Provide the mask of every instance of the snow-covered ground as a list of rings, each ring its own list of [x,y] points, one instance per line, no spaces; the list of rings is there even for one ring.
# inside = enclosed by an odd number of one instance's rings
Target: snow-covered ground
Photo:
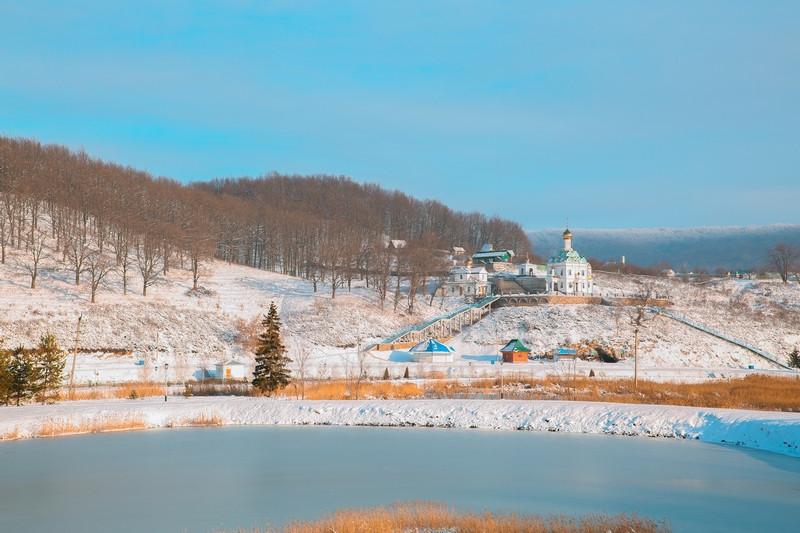
[[[3,408],[0,412],[0,438],[11,435],[22,438],[38,435],[43,426],[68,428],[121,420],[141,420],[145,427],[156,428],[188,426],[203,420],[228,425],[256,424],[261,425],[289,424],[318,425],[414,426],[595,433],[619,435],[695,439],[711,443],[724,443],[800,457],[800,414],[685,407],[554,401],[480,400],[438,400],[302,401],[245,397],[189,397],[172,396],[165,402],[162,397],[134,400],[105,400],[66,402],[54,405],[31,405]]]
[[[321,283],[316,294],[308,280],[216,261],[207,264],[201,280],[202,291],[192,292],[190,273],[175,264],[158,284],[149,288],[147,297],[141,296],[141,280],[135,268],[130,271],[129,292],[123,296],[120,274],[114,274],[98,294],[98,303],[90,304],[88,283],[75,286],[74,275],[52,250],[43,262],[36,288],[32,290],[24,253],[10,248],[8,260],[0,268],[0,335],[7,347],[34,346],[45,332],[54,332],[60,346],[71,353],[75,345],[78,317],[82,316],[75,373],[76,383],[101,383],[163,378],[164,363],[169,363],[169,380],[178,382],[200,376],[203,369],[214,371],[214,364],[234,358],[253,366],[252,343],[259,331],[260,321],[272,301],[276,302],[283,324],[284,342],[295,360],[307,353],[307,376],[323,378],[352,372],[358,346],[370,345],[406,327],[464,306],[463,298],[418,297],[414,315],[406,314],[404,300],[394,312],[391,294],[382,310],[376,292],[357,280],[350,291],[341,287],[333,300],[329,286]],[[380,377],[387,368],[393,376],[402,374],[407,366],[414,377],[433,369],[451,376],[467,377],[498,372],[488,359],[508,340],[518,337],[538,355],[569,344],[595,341],[625,353],[627,358],[615,365],[592,362],[569,364],[532,363],[506,368],[506,372],[534,373],[597,372],[607,376],[632,376],[633,331],[628,308],[593,305],[546,305],[501,308],[448,341],[456,350],[456,361],[448,366],[412,364],[406,352],[370,352],[366,365],[367,374]],[[791,350],[800,346],[800,288],[797,284],[729,279],[698,285],[675,280],[595,273],[595,285],[603,294],[636,294],[643,284],[652,284],[657,293],[670,296],[673,312],[759,348],[784,361]],[[740,375],[752,371],[781,371],[777,366],[747,350],[661,315],[651,315],[640,333],[639,368],[642,376],[654,379],[697,379]],[[73,366],[69,356],[66,372]]]
[[[394,312],[391,295],[382,310],[376,293],[359,280],[350,291],[340,287],[334,300],[324,283],[315,294],[311,284],[303,279],[215,261],[207,265],[201,281],[202,291],[192,292],[190,273],[175,266],[141,297],[141,281],[133,269],[128,286],[134,290],[123,296],[120,276],[116,273],[98,295],[98,303],[90,304],[87,284],[75,285],[73,275],[50,249],[35,289],[31,289],[23,253],[12,249],[6,263],[0,266],[0,336],[7,347],[36,345],[43,333],[54,332],[60,346],[71,353],[76,341],[78,317],[82,315],[75,378],[77,383],[105,383],[149,379],[164,380],[164,363],[169,363],[169,381],[177,383],[197,377],[217,363],[234,358],[253,366],[252,341],[259,332],[260,319],[274,300],[283,322],[284,342],[295,361],[307,354],[306,376],[323,378],[355,372],[357,346],[370,345],[406,327],[464,306],[462,298],[418,298],[414,315],[405,314],[405,301]],[[566,431],[691,438],[737,444],[800,457],[800,414],[693,408],[540,401],[441,400],[316,402],[249,398],[171,398],[167,403],[157,399],[66,402],[50,406],[0,407],[0,436],[35,437],[44,423],[70,426],[88,420],[118,419],[130,415],[142,419],[147,427],[182,426],[204,418],[226,424],[292,424],[403,425]],[[454,363],[418,364],[404,351],[371,351],[365,365],[368,375],[399,377],[408,367],[412,378],[434,370],[446,376],[469,378],[503,372],[505,376],[583,373],[612,377],[633,376],[633,332],[627,308],[592,305],[547,305],[498,309],[448,342],[457,349]],[[698,285],[667,279],[638,278],[596,272],[595,284],[604,294],[636,294],[643,284],[653,284],[657,293],[669,295],[674,312],[767,351],[782,360],[800,343],[800,288],[795,284],[729,279]],[[662,316],[652,316],[640,333],[640,376],[652,379],[703,379],[740,376],[752,372],[791,373],[742,348]],[[624,351],[629,357],[614,365],[591,361],[532,362],[515,365],[492,365],[490,360],[510,338],[519,338],[538,355],[568,344],[593,341]]]

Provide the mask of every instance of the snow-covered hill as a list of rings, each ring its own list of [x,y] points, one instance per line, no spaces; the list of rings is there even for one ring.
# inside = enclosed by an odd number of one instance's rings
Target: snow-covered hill
[[[334,300],[325,284],[315,293],[308,281],[261,270],[218,262],[209,263],[201,280],[202,291],[192,292],[190,273],[175,266],[158,284],[149,288],[147,297],[141,296],[141,279],[133,272],[130,285],[135,291],[123,296],[120,275],[113,275],[108,286],[100,290],[96,304],[90,304],[88,285],[75,286],[73,273],[51,253],[42,267],[36,289],[32,289],[23,251],[12,250],[5,264],[0,266],[0,335],[7,347],[34,346],[45,332],[54,332],[60,346],[71,353],[75,345],[78,317],[82,316],[75,379],[80,382],[162,379],[163,364],[168,362],[171,382],[202,376],[202,369],[213,370],[215,363],[234,358],[253,364],[249,344],[259,332],[260,321],[272,300],[278,308],[290,357],[308,353],[309,376],[353,372],[357,347],[374,343],[405,327],[465,305],[462,298],[418,299],[414,316],[392,310],[391,296],[382,310],[376,292],[358,281],[350,291],[340,287]],[[549,306],[501,308],[449,341],[458,350],[455,364],[410,365],[402,352],[372,352],[367,362],[367,373],[378,376],[387,368],[411,366],[412,375],[434,370],[451,375],[474,375],[496,372],[487,359],[511,338],[520,338],[537,354],[570,344],[593,340],[631,355],[634,335],[627,308],[592,305],[553,305]],[[640,278],[598,273],[595,285],[606,294],[634,294],[646,283],[674,301],[673,311],[713,329],[758,347],[783,360],[800,342],[800,286],[767,281],[724,280],[698,285],[668,279]],[[661,315],[653,315],[640,334],[640,369],[643,376],[664,377],[680,373],[694,378],[749,369],[778,369],[775,365],[749,351]],[[616,364],[580,363],[572,368],[609,375],[632,375],[632,358]],[[531,363],[513,366],[515,372],[564,371],[551,363]]]

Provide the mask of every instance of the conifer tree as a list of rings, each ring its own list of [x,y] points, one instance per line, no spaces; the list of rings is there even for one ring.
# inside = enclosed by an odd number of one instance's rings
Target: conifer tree
[[[64,352],[58,347],[55,336],[51,333],[48,333],[41,337],[40,343],[38,349],[34,355],[35,362],[38,371],[37,376],[39,380],[37,387],[40,401],[44,404],[48,399],[48,391],[54,391],[52,399],[57,402],[59,395],[58,391],[63,381],[63,372],[66,362],[66,358]]]
[[[10,375],[9,392],[9,396],[15,400],[18,407],[22,400],[32,397],[37,391],[38,376],[37,368],[29,351],[22,346],[20,346],[12,352],[11,361],[9,368]]]
[[[800,368],[800,355],[797,348],[794,348],[792,352],[789,354],[788,363],[789,366],[795,368]]]
[[[13,380],[13,377],[11,373],[12,352],[2,347],[3,342],[0,338],[0,399],[5,405],[9,404],[11,396],[11,384]]]
[[[255,353],[256,365],[252,385],[269,396],[273,392],[290,384],[290,371],[287,367],[292,360],[285,355],[286,350],[282,343],[280,336],[281,322],[275,304],[271,302],[270,308],[262,323],[265,331],[259,335],[259,341]]]

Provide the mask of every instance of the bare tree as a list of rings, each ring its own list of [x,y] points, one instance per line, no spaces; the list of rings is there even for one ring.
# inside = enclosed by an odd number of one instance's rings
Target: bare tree
[[[378,294],[382,310],[384,308],[385,302],[390,284],[392,275],[393,255],[391,249],[379,241],[372,246],[370,263],[371,267],[370,275],[372,279],[372,287]]]
[[[5,203],[3,201],[0,205],[0,263],[5,264],[6,262],[6,250],[7,220],[6,216],[4,212],[5,207]]]
[[[128,272],[131,266],[130,253],[133,236],[130,231],[123,229],[117,229],[114,234],[114,238],[111,241],[111,246],[115,252],[116,264],[119,269],[122,276],[123,288],[123,294],[127,294],[128,284]]]
[[[91,303],[96,303],[96,294],[101,284],[109,273],[113,272],[115,268],[114,261],[110,258],[98,251],[89,254],[86,259],[86,271],[89,275],[90,279],[91,293]]]
[[[297,340],[296,338],[292,352],[292,358],[296,365],[297,369],[296,373],[297,379],[292,380],[296,388],[297,385],[298,380],[300,384],[300,398],[305,399],[305,384],[308,367],[311,358],[312,350],[311,344],[304,340]]]
[[[30,233],[29,242],[27,252],[27,261],[25,264],[25,268],[29,271],[31,278],[31,289],[35,289],[41,263],[44,256],[43,252],[45,243],[45,233],[41,229]]]
[[[785,243],[778,243],[768,251],[768,261],[770,265],[775,268],[783,282],[787,283],[790,275],[794,269],[798,269],[797,265],[800,261],[800,249]]]
[[[628,312],[630,323],[634,329],[634,388],[638,388],[638,355],[639,335],[640,329],[645,327],[646,322],[652,320],[655,315],[651,314],[652,300],[654,293],[654,287],[650,284],[643,284],[635,296],[636,303]]]
[[[162,270],[163,251],[160,240],[145,232],[136,247],[136,265],[140,272],[143,283],[143,288],[142,295],[146,296],[148,287],[153,285],[158,281],[158,277]]]
[[[65,255],[75,274],[75,284],[80,286],[80,278],[85,269],[86,260],[90,252],[90,240],[87,233],[86,221],[84,218],[84,223],[73,229],[68,236],[65,246]]]

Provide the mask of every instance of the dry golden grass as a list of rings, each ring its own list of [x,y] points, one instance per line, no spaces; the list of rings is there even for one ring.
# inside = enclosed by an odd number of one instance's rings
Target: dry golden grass
[[[14,427],[14,429],[4,434],[0,435],[0,441],[5,440],[16,440],[20,438],[20,431],[18,427]]]
[[[360,399],[400,399],[421,398],[424,394],[415,383],[407,382],[375,381],[362,380],[359,384],[356,380],[327,380],[323,381],[307,381],[305,388],[305,399],[312,400],[341,400],[356,399],[356,395]],[[280,396],[296,396],[294,388],[288,387],[274,393]]]
[[[43,423],[36,436],[53,436],[71,434],[96,433],[102,432],[127,430],[136,429],[142,429],[146,427],[145,421],[142,417],[134,415],[129,415],[124,417],[105,420],[101,419],[86,419],[76,422],[70,421],[48,420]]]
[[[116,398],[126,398],[133,399],[152,396],[164,396],[164,387],[163,383],[146,382],[131,382],[127,383],[100,387],[76,388],[71,390],[67,389],[63,389],[61,396],[62,399],[71,400],[90,400]]]
[[[105,399],[111,397],[108,389],[93,388],[81,389],[76,389],[69,391],[62,395],[62,398],[69,400],[84,400]]]
[[[604,533],[608,531],[635,531],[640,533],[672,531],[667,523],[655,521],[635,515],[609,515],[596,513],[575,517],[560,515],[541,516],[509,512],[492,513],[488,512],[458,511],[440,503],[418,501],[365,509],[346,509],[334,512],[312,521],[296,522],[278,529],[266,529],[264,533],[396,533],[416,531],[474,533]],[[262,530],[239,530],[241,532]]]
[[[504,386],[505,397],[511,399],[549,399],[708,407],[800,412],[800,378],[758,375],[751,375],[744,378],[722,379],[698,383],[662,382],[639,380],[638,387],[634,387],[633,379],[617,379],[551,376],[540,379],[506,379]],[[374,381],[362,380],[360,384],[352,380],[306,381],[305,398],[315,400],[347,400],[356,398],[356,389],[360,399],[473,398],[488,398],[500,396],[500,378],[481,378],[468,380],[388,381]],[[274,394],[287,397],[296,396],[299,388],[288,387]]]
[[[144,397],[157,396],[164,396],[164,385],[150,382],[136,382],[117,386],[113,389],[115,398],[128,398],[132,399]]]
[[[217,414],[212,414],[202,413],[198,415],[191,419],[185,420],[182,425],[189,426],[205,427],[208,426],[222,426],[224,422],[223,418]]]
[[[553,376],[535,379],[510,376],[505,379],[504,394],[507,399],[539,399],[589,401],[747,409],[755,410],[800,412],[800,377],[771,376],[754,374],[743,378],[721,379],[697,383],[668,382],[641,380],[635,388],[632,379],[614,379],[580,376],[571,377]],[[439,398],[486,398],[499,397],[500,378],[474,378],[468,380],[446,379],[432,379],[419,381],[393,380],[306,380],[304,398],[310,400],[399,399]],[[72,394],[65,392],[61,397],[69,399],[135,398],[164,395],[163,384],[149,382],[139,382],[101,388],[78,389]],[[273,396],[298,397],[302,389],[296,381],[290,386],[275,392]],[[201,387],[194,387],[192,394],[203,395]]]
[[[582,401],[604,401],[626,403],[689,406],[781,411],[800,411],[800,382],[798,378],[758,375],[751,375],[743,378],[723,379],[696,383],[662,382],[639,380],[638,387],[634,387],[633,379],[616,380],[581,377],[564,379],[556,378],[527,383],[532,388],[520,390],[513,388],[509,397],[551,398],[555,395],[561,398]]]

